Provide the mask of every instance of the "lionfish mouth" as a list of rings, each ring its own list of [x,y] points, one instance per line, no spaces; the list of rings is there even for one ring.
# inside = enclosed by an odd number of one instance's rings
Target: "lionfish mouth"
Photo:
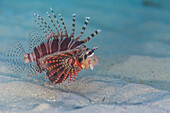
[[[87,59],[82,62],[82,68],[85,69],[89,69],[89,67],[92,71],[93,70],[95,66],[99,65],[99,58],[95,55],[93,54],[92,56],[88,57],[87,58]]]
[[[93,55],[93,58],[91,60],[92,63],[90,65],[91,70],[93,70],[94,67],[98,65],[99,65],[99,58],[95,55]]]

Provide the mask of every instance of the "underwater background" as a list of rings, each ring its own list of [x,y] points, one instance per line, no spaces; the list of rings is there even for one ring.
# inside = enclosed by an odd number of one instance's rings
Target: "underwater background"
[[[118,113],[124,111],[131,112],[141,111],[145,108],[147,112],[170,112],[170,46],[170,0],[84,0],[17,0],[0,0],[0,112],[48,112],[100,112],[112,112],[113,110]],[[11,42],[16,41],[20,41],[26,50],[28,49],[28,36],[29,32],[34,31],[41,32],[33,20],[34,16],[34,13],[39,14],[49,23],[50,23],[49,19],[46,14],[46,12],[50,13],[50,8],[52,8],[57,16],[61,12],[69,34],[71,33],[72,25],[72,14],[76,13],[76,28],[75,26],[76,35],[78,35],[82,26],[83,26],[85,17],[90,17],[89,23],[83,35],[82,39],[88,36],[97,29],[101,29],[102,31],[85,45],[90,48],[99,47],[95,53],[100,59],[100,65],[94,68],[94,70],[84,70],[79,73],[75,82],[68,84],[48,86],[46,83],[51,83],[43,78],[47,76],[44,74],[38,75],[30,78],[23,76],[17,75],[7,69],[3,62],[5,50],[9,47]]]

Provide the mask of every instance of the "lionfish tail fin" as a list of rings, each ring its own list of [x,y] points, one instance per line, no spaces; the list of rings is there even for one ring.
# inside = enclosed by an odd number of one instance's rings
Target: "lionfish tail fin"
[[[82,40],[85,44],[87,42],[96,35],[102,31],[99,29],[97,30],[96,31],[86,38]]]
[[[8,48],[7,49],[4,55],[4,63],[7,68],[15,74],[20,75],[24,75],[31,76],[35,75],[38,71],[37,65],[33,64],[26,64],[24,58],[25,53],[24,49],[22,45],[19,41],[18,41],[14,43]]]

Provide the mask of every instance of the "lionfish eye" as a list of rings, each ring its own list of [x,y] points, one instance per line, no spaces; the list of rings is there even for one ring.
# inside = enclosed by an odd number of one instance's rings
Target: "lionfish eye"
[[[92,57],[94,55],[94,51],[90,51],[88,54],[88,57]]]
[[[91,50],[88,54],[89,55],[93,54],[92,53]]]

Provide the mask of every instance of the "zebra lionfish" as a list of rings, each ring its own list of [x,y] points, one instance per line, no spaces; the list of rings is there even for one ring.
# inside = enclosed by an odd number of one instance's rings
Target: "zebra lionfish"
[[[20,42],[18,42],[13,45],[9,48],[7,53],[6,56],[7,66],[15,72],[21,74],[25,72],[29,75],[34,75],[38,73],[45,72],[47,76],[47,77],[52,83],[53,84],[60,84],[64,82],[69,76],[70,78],[68,82],[69,83],[73,80],[75,80],[77,75],[82,69],[86,69],[90,68],[93,70],[94,67],[99,64],[99,60],[97,56],[93,54],[95,53],[94,52],[97,48],[96,46],[92,49],[87,48],[84,44],[90,40],[93,37],[98,34],[101,30],[97,30],[89,36],[86,38],[82,40],[80,40],[89,21],[90,17],[86,17],[85,20],[84,24],[80,33],[77,37],[74,37],[75,31],[75,14],[71,15],[73,16],[72,23],[72,31],[70,35],[68,35],[65,24],[61,15],[60,13],[59,16],[62,26],[60,26],[59,22],[52,8],[50,8],[53,16],[52,16],[47,12],[46,12],[49,19],[50,19],[51,23],[54,26],[50,26],[40,15],[36,14],[33,15],[35,16],[33,19],[34,21],[44,34],[40,34],[35,32],[31,32],[29,36],[30,36],[29,41],[29,52],[26,53],[23,48]],[[53,31],[52,27],[56,28]],[[60,28],[63,27],[64,29]],[[73,77],[74,74],[74,79]]]

